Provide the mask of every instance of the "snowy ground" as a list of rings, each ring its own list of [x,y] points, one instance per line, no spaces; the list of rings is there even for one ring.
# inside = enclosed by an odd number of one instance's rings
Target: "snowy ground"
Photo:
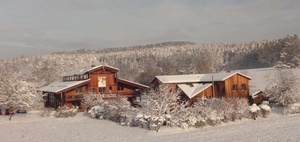
[[[75,118],[67,118],[41,117],[36,113],[31,113],[23,115],[19,114],[13,116],[12,121],[8,121],[8,116],[0,115],[0,141],[11,142],[63,142],[80,142],[84,141],[89,142],[102,142],[106,141],[113,142],[153,142],[157,141],[168,142],[197,141],[240,141],[299,141],[300,137],[300,114],[284,116],[282,116],[279,110],[273,111],[270,117],[265,119],[260,117],[258,120],[245,119],[241,121],[227,123],[214,127],[206,127],[202,129],[185,129],[163,127],[159,132],[151,131],[139,128],[124,127],[107,120],[100,120],[92,119],[84,115],[84,113],[79,113]]]

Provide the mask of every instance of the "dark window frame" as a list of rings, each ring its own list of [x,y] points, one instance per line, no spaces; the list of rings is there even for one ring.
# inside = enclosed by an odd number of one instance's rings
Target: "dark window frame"
[[[237,84],[233,84],[232,87],[232,91],[237,91]]]
[[[241,85],[241,89],[242,91],[246,91],[246,84],[244,83],[242,84]]]

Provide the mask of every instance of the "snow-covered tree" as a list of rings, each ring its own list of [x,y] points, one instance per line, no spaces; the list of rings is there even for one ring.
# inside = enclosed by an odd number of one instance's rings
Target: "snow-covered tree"
[[[270,83],[267,87],[266,92],[270,102],[271,102],[278,106],[287,106],[287,105],[300,102],[300,95],[299,91],[300,85],[298,80],[291,70],[285,69],[278,69],[273,75],[269,77],[269,83]]]
[[[161,125],[168,119],[170,119],[170,114],[178,105],[178,101],[179,97],[177,92],[172,92],[174,91],[170,88],[161,86],[157,89],[154,89],[150,90],[148,94],[144,96],[146,97],[142,104],[142,108],[141,112],[140,112],[143,117],[139,119],[143,122],[145,122],[149,129],[154,129],[158,131]]]
[[[34,89],[33,85],[27,82],[25,76],[20,73],[16,67],[10,64],[5,63],[4,65],[0,67],[0,98],[1,98],[0,102],[0,106],[11,110],[9,111],[12,115],[13,110],[18,109],[26,109],[31,107],[35,104],[38,99],[37,98],[37,94]],[[11,114],[9,119],[11,120]]]

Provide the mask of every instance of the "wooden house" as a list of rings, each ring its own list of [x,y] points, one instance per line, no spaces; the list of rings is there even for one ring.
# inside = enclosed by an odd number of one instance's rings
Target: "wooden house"
[[[145,90],[150,88],[148,86],[124,79],[118,78],[118,73],[119,69],[109,66],[103,65],[98,66],[93,66],[90,68],[84,69],[77,71],[67,73],[62,76],[62,80],[57,82],[52,83],[37,90],[42,91],[45,96],[45,106],[48,107],[57,108],[58,106],[69,105],[80,106],[84,94],[96,94],[105,99],[113,99],[119,96],[124,96],[128,98],[130,102],[134,102],[141,94],[141,91]]]
[[[172,90],[174,92],[180,90],[180,95],[182,99],[190,102],[191,103],[195,102],[197,98],[202,96],[209,97],[219,97],[217,98],[226,97],[240,97],[249,98],[249,83],[250,77],[238,72],[220,72],[222,73],[208,74],[200,74],[178,75],[171,75],[157,76],[151,81],[152,87],[156,88],[161,84],[163,88]]]

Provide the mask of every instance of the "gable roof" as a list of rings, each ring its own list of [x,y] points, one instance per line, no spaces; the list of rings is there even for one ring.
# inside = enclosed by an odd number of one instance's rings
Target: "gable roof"
[[[61,93],[69,90],[83,85],[88,84],[90,80],[88,79],[89,80],[77,81],[61,82],[54,82],[48,85],[38,89],[37,90],[46,92]]]
[[[92,68],[87,68],[75,71],[68,72],[62,75],[63,76],[68,76],[81,75],[91,72],[96,71],[100,69],[108,70],[113,72],[117,72],[120,70],[117,68],[105,65],[98,65],[100,66],[90,67]]]
[[[162,83],[203,83],[215,81],[223,81],[231,77],[232,76],[237,74],[245,77],[249,79],[251,79],[252,78],[248,76],[238,72],[229,72],[231,73],[223,72],[219,72],[221,73],[205,74],[197,74],[179,75],[172,75],[156,76],[151,82],[151,83],[156,79],[157,79]]]
[[[142,84],[127,80],[118,78],[118,82],[126,84],[132,86],[139,88],[149,89],[149,86],[144,85]]]
[[[177,86],[191,99],[206,89],[211,86],[212,86],[212,83],[208,83],[204,84],[200,83],[192,83],[190,84],[178,84]]]
[[[200,81],[200,80],[203,76],[203,74],[188,74],[186,75],[169,75],[157,76],[150,82],[152,83],[155,79],[155,78],[159,80],[160,82],[165,83],[193,83],[193,82],[195,83]]]
[[[248,76],[238,72],[229,72],[231,73],[223,72],[219,72],[221,73],[205,74],[204,75],[200,80],[200,82],[212,82],[212,78],[214,82],[215,81],[223,81],[231,77],[232,76],[237,74],[245,77],[251,80],[251,77]]]

